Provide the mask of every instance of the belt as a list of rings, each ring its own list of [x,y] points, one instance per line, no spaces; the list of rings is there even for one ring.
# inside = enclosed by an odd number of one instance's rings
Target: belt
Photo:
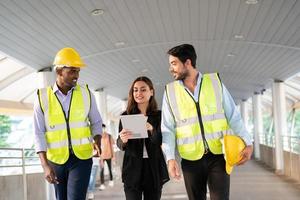
[[[206,154],[210,153],[210,150],[205,148],[204,154]]]

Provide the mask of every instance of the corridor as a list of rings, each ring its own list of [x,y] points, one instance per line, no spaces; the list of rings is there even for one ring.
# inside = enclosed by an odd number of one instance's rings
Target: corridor
[[[293,181],[277,175],[272,171],[264,165],[256,161],[251,160],[246,165],[235,168],[232,176],[231,177],[231,184],[230,199],[233,200],[300,200],[300,184]],[[163,191],[162,200],[188,200],[185,190],[183,180],[179,181],[173,181],[175,180],[169,182],[164,186]],[[97,190],[95,194],[95,199],[108,200],[124,200],[125,198],[123,190],[123,186],[119,178],[115,183],[115,187],[107,187],[106,190],[102,191]],[[209,193],[208,198],[209,200]]]

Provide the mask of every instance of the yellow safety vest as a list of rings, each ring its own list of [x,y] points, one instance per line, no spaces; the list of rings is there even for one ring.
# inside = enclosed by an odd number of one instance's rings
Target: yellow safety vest
[[[80,159],[84,160],[92,157],[92,138],[88,119],[88,115],[90,108],[90,92],[87,86],[83,86],[77,85],[72,92],[68,118],[66,116],[63,110],[62,106],[57,97],[54,93],[51,87],[39,89],[38,93],[40,105],[44,115],[46,132],[45,134],[47,145],[47,159],[58,164],[63,164],[69,159],[69,147],[73,149],[74,154]]]
[[[215,154],[222,154],[222,145],[220,141],[223,135],[229,131],[229,126],[225,117],[224,110],[222,104],[222,85],[217,73],[213,73],[209,74],[204,74],[202,78],[198,102],[195,102],[192,96],[185,90],[184,86],[177,81],[175,81],[166,85],[166,92],[169,105],[175,121],[176,139],[178,151],[181,157],[188,160],[198,160],[203,156],[205,148],[204,143],[207,142],[210,151]]]

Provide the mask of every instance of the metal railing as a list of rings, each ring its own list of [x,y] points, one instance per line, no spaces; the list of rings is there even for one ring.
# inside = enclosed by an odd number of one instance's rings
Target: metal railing
[[[275,147],[275,139],[274,135],[264,134],[260,134],[259,136],[260,140],[260,144],[263,144],[270,147]]]
[[[299,136],[281,135],[281,141],[283,149],[283,150],[294,153],[299,154],[300,154],[300,138]],[[270,147],[275,147],[275,137],[276,136],[272,135],[261,134],[260,137],[260,143]]]
[[[27,184],[26,171],[26,167],[39,166],[40,166],[39,160],[36,154],[34,149],[20,148],[0,148],[0,175],[7,174],[7,170],[9,172],[8,168],[20,168],[22,169],[20,174],[22,174],[23,182],[23,200],[27,200]]]
[[[300,137],[298,136],[292,136],[282,135],[282,141],[283,149],[290,152],[300,154]]]

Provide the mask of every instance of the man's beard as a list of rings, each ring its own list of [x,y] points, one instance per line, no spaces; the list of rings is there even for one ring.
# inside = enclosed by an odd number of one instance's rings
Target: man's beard
[[[188,71],[185,71],[179,74],[177,72],[177,77],[174,77],[176,81],[177,80],[183,80],[189,75]]]

